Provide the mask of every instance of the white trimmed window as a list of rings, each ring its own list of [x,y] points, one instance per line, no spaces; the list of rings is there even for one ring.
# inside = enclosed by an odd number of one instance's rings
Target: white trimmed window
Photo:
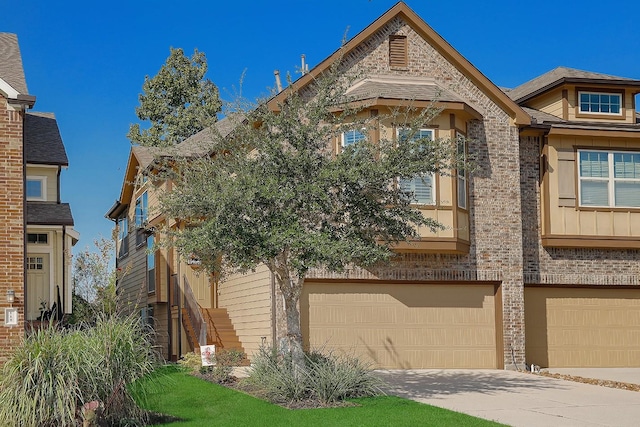
[[[581,91],[578,92],[579,102],[579,109],[580,113],[593,114],[621,115],[622,94],[618,93],[613,93],[591,92]]]
[[[457,199],[458,207],[465,209],[467,208],[467,176],[466,171],[464,167],[457,170]],[[466,141],[464,137],[456,132],[457,149],[458,159],[466,163],[467,159],[466,145]]]
[[[46,200],[46,176],[28,176],[26,180],[26,186],[25,191],[27,200],[44,201]]]
[[[603,151],[589,150],[578,150],[579,186],[580,205],[590,207],[627,207],[640,208],[640,153],[634,152]]]
[[[435,205],[435,175],[432,173],[426,173],[416,176],[411,179],[400,179],[399,184],[400,188],[403,192],[412,193],[413,202],[417,204]],[[412,135],[409,135],[410,130],[402,128],[398,130],[398,140],[400,144],[409,139],[414,140],[424,138],[433,139],[434,135],[433,129],[420,129]]]
[[[366,139],[365,129],[352,129],[342,133],[342,140],[341,142],[342,148],[348,147]]]
[[[142,195],[137,198],[135,204],[135,224],[137,228],[141,228],[147,225],[148,219],[148,198],[146,190]]]

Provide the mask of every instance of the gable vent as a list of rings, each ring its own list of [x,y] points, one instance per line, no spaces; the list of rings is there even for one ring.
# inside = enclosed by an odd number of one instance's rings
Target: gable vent
[[[389,37],[389,63],[390,67],[405,67],[408,65],[407,52],[407,37],[400,35],[393,35]]]

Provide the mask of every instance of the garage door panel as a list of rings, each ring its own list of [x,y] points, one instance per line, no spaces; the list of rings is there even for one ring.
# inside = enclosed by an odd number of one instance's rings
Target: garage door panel
[[[527,362],[552,367],[640,367],[640,290],[612,288],[606,289],[592,289],[570,288],[566,289],[525,287],[525,325]]]
[[[313,348],[320,347],[339,348],[368,359],[377,367],[386,368],[496,368],[496,340],[494,294],[494,285],[426,285],[384,284],[327,284],[311,283],[304,286],[301,311],[306,344]]]

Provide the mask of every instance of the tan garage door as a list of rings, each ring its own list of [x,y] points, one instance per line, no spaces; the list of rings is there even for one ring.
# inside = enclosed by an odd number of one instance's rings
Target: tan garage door
[[[370,360],[379,368],[496,368],[496,328],[494,285],[452,285],[390,284],[306,283],[301,301],[303,334],[306,342],[313,348],[325,347],[342,349]]]
[[[529,287],[525,289],[525,315],[526,357],[528,363],[534,363],[544,367],[640,367],[640,290],[622,289],[567,289]]]

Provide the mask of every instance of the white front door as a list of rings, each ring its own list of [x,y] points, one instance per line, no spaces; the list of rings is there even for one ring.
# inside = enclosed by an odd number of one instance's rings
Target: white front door
[[[36,320],[41,314],[41,307],[48,311],[51,307],[52,301],[50,301],[50,271],[49,254],[30,254],[27,255],[27,307],[26,320]]]

